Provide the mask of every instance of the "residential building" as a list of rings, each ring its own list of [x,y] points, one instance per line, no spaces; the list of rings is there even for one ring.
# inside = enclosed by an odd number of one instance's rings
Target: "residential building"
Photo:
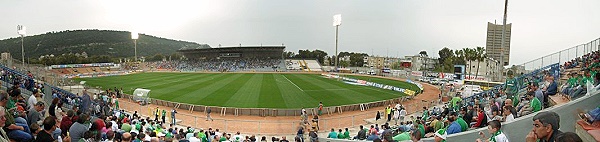
[[[427,70],[430,71],[434,69],[436,64],[440,61],[437,60],[437,58],[434,58],[427,56],[419,54],[411,56],[404,56],[406,57],[402,60],[404,65],[409,64],[404,62],[409,61],[410,61],[411,69],[413,71],[423,71]]]
[[[476,61],[471,61],[469,65],[469,63],[467,60],[466,64],[465,73],[466,75],[470,75],[472,77],[477,77],[475,76],[483,77],[487,79],[486,81],[500,81],[502,73],[500,62],[492,58],[488,57],[481,61],[482,62]],[[479,70],[476,69],[479,64]]]
[[[501,47],[503,26],[502,24],[498,25],[498,24],[488,22],[487,31],[486,46],[486,50],[487,56],[492,58],[498,61],[500,61],[504,62],[504,66],[507,66],[509,62],[510,58],[510,47],[511,31],[512,23],[506,25],[505,39],[504,43],[504,48]],[[500,57],[502,56],[501,52],[504,52],[504,57]]]
[[[364,62],[363,66],[366,67],[371,67],[379,69],[388,68],[390,68],[394,63],[398,63],[398,58],[388,57],[371,56],[367,56],[363,58]]]

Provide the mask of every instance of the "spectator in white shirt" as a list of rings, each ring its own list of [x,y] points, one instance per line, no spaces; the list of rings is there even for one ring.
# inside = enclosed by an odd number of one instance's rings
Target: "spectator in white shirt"
[[[502,120],[504,121],[502,122],[510,122],[515,120],[515,119],[512,113],[511,114],[511,110],[513,107],[509,105],[508,105],[504,107],[503,110],[503,115],[504,115]]]
[[[36,98],[39,94],[37,91],[35,94],[31,95],[28,99],[27,103],[29,107],[28,110],[29,110],[33,109],[35,104],[38,102],[37,98]]]

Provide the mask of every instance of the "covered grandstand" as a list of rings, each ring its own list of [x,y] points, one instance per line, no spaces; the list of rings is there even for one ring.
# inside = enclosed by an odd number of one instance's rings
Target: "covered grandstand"
[[[204,45],[194,48],[182,48],[177,51],[181,53],[187,58],[193,60],[201,60],[224,59],[254,59],[258,58],[263,59],[281,59],[285,48],[283,45],[279,46],[232,46],[226,47],[212,48],[208,45],[204,44]]]

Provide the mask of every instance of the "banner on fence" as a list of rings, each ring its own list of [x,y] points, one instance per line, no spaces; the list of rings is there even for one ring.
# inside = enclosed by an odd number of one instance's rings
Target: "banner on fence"
[[[371,86],[383,89],[391,90],[404,93],[411,96],[415,94],[416,92],[412,90],[407,89],[389,85],[372,82],[367,81],[363,80],[356,79],[345,77],[341,77],[337,75],[331,74],[321,74],[324,76],[328,78],[341,78],[344,82],[355,85],[362,85]]]
[[[413,76],[420,76],[418,77],[423,76],[423,72],[419,71],[412,71],[411,74]]]

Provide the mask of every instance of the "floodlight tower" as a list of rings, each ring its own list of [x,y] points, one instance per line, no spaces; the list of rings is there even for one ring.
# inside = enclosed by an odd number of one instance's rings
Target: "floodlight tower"
[[[24,62],[25,64],[24,57],[24,37],[26,34],[26,27],[22,25],[18,25],[17,28],[17,33],[21,36],[22,50],[22,64],[23,68],[25,67]]]
[[[139,38],[139,34],[136,32],[131,32],[131,37],[134,41],[134,57],[136,62],[138,61],[137,54],[137,39]]]
[[[505,67],[504,60],[504,55],[505,57],[504,50],[505,46],[506,30],[507,12],[508,0],[505,0],[504,9],[503,22],[501,38],[501,49],[500,47],[501,54],[500,58],[501,66],[500,70],[501,74],[501,76],[505,76],[503,75],[504,69],[504,65]]]
[[[336,29],[335,40],[335,62],[334,64],[335,68],[334,68],[336,73],[338,70],[338,58],[339,60],[338,53],[338,29],[341,24],[341,19],[342,21],[341,14],[337,14],[333,16],[333,25]]]

